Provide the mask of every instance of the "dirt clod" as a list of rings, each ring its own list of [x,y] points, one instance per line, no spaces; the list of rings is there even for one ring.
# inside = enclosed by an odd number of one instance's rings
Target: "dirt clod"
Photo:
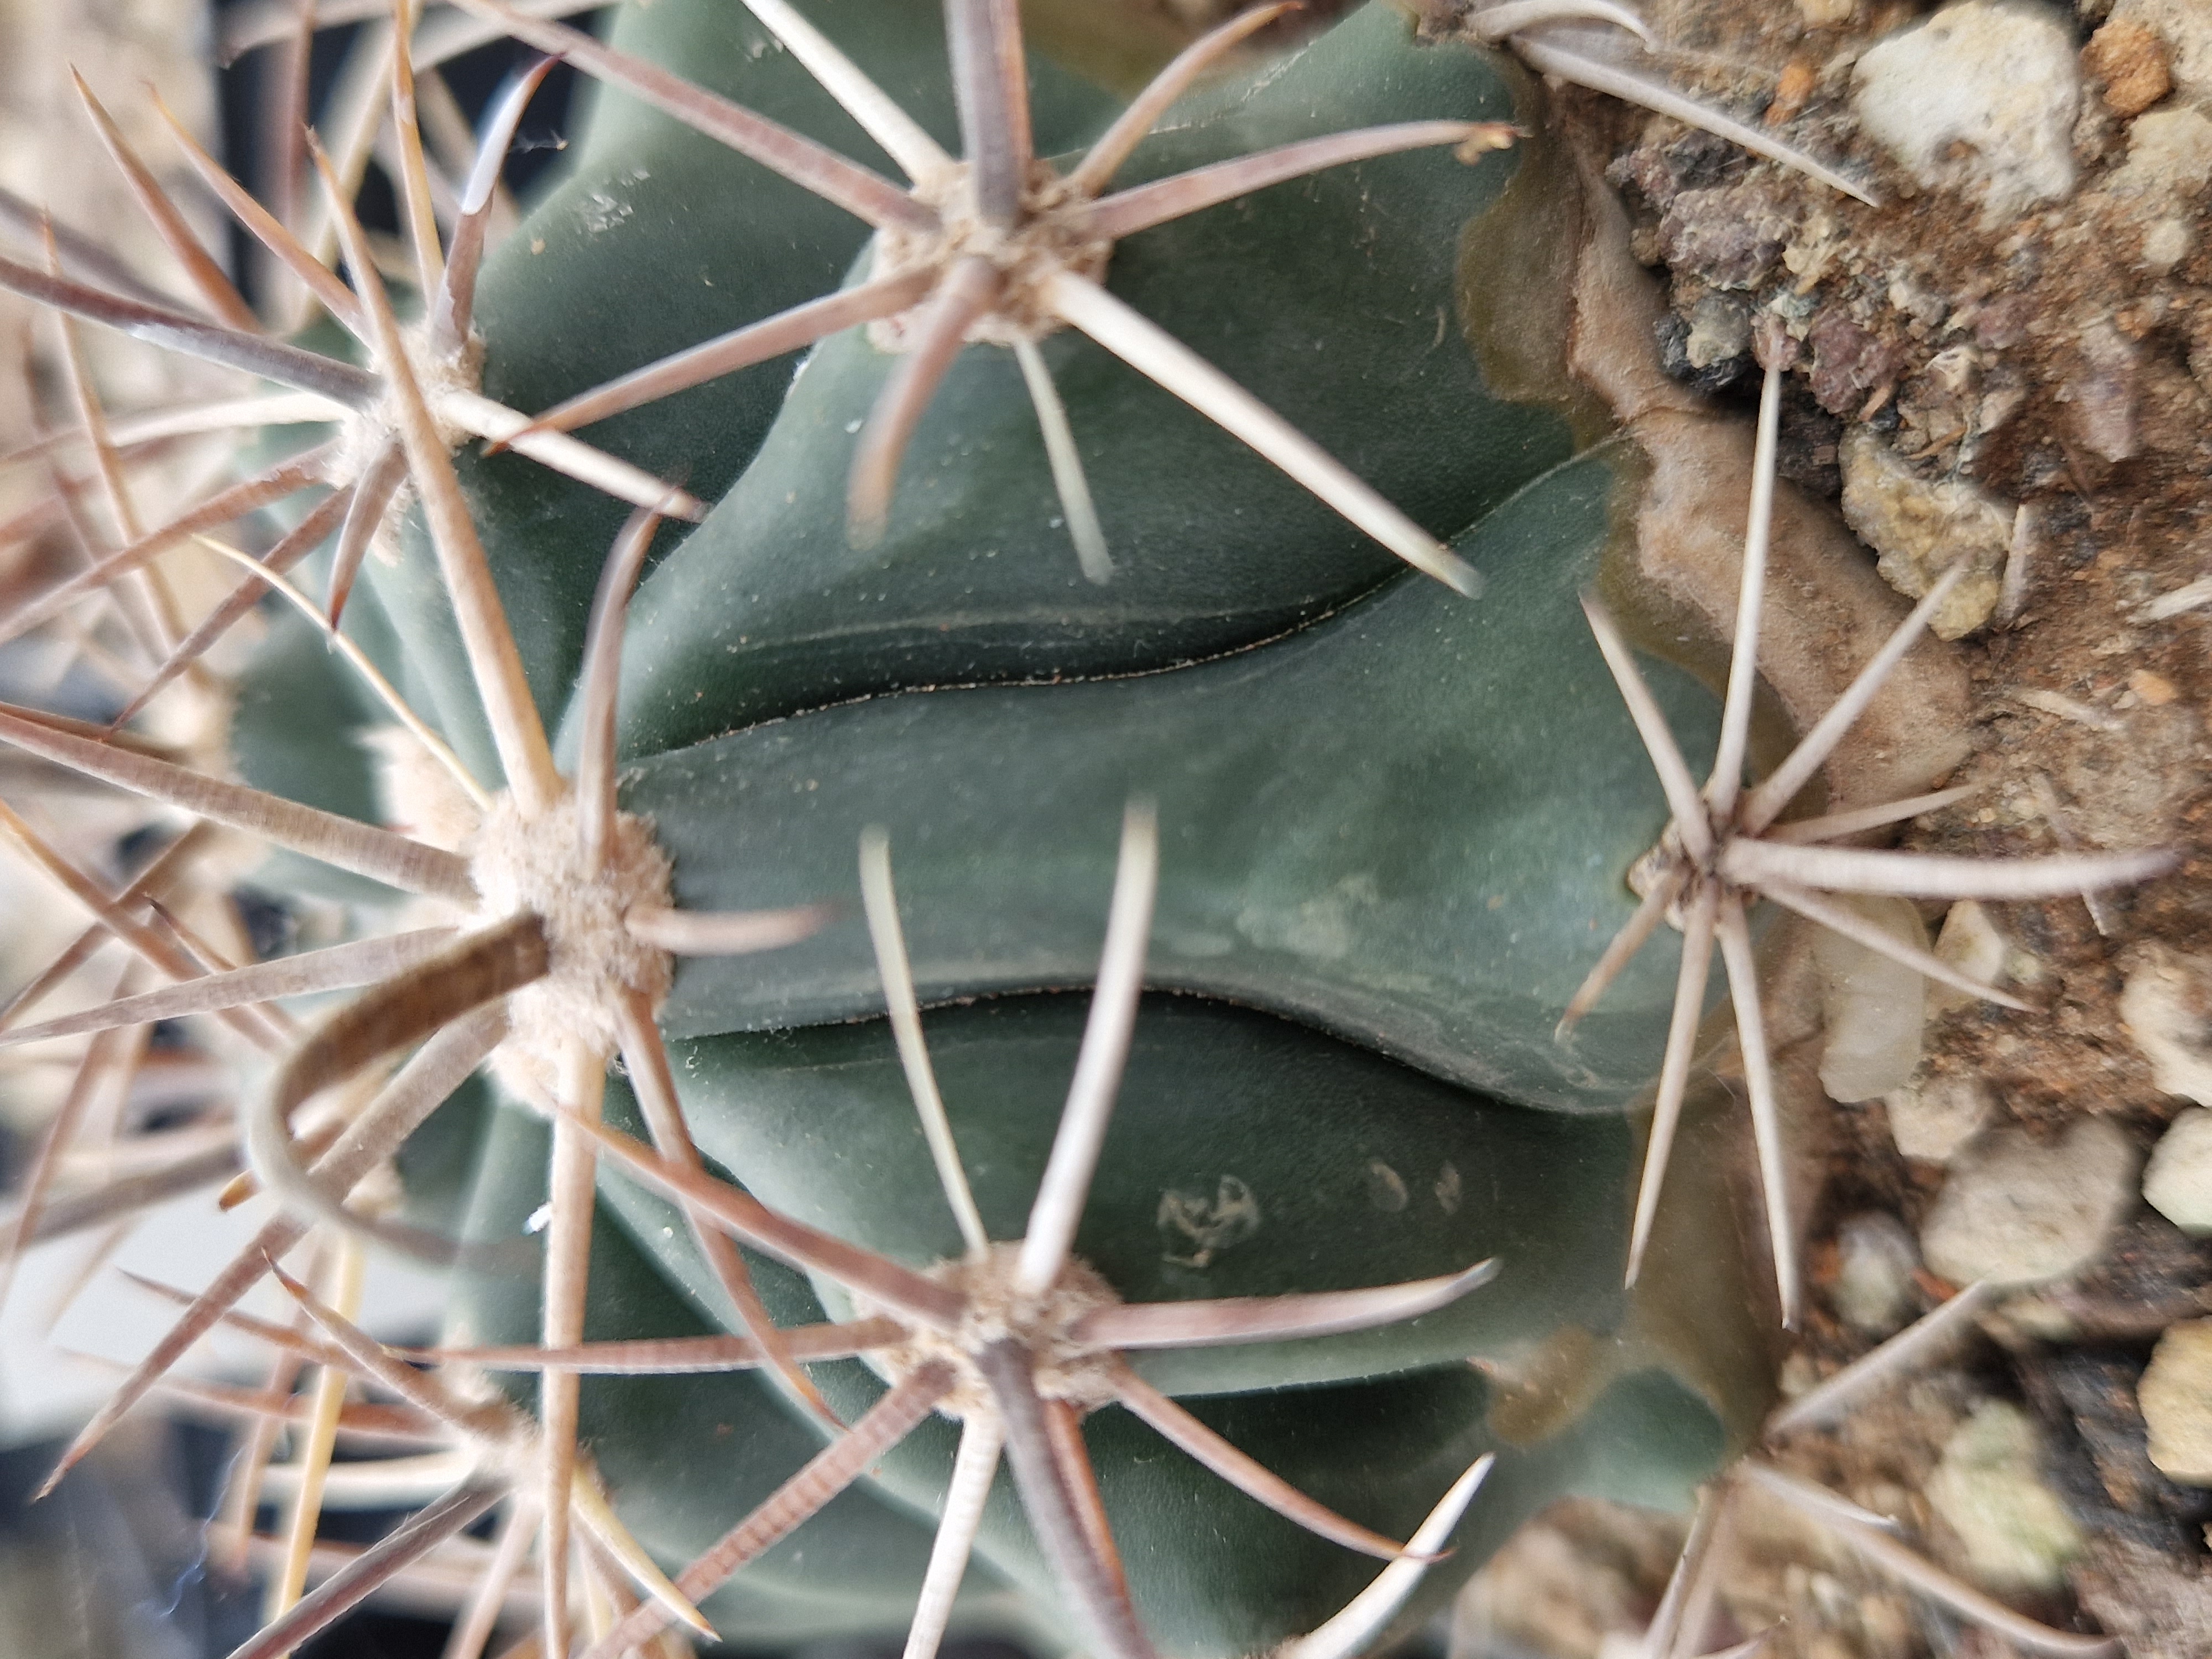
[[[2155,33],[2137,21],[2120,18],[2106,23],[2093,35],[2082,55],[2083,70],[2101,84],[2104,100],[2114,114],[2126,119],[2140,113],[2163,98],[2172,86],[2166,48]]]

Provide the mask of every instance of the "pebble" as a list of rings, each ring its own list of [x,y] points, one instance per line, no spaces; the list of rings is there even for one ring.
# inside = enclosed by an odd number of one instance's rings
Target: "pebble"
[[[2138,669],[2130,672],[2127,682],[2129,688],[2143,702],[2154,707],[2162,707],[2174,700],[2179,693],[2171,680],[2148,669]]]
[[[1954,641],[1985,624],[1999,600],[2002,566],[2010,543],[2014,514],[2009,507],[1964,477],[1923,480],[1873,431],[1856,426],[1846,434],[1840,447],[1844,515],[1854,532],[1878,554],[1878,572],[1895,590],[1917,599],[1961,556],[1972,558],[1972,568],[1936,614],[1931,624],[1939,637]]]
[[[1899,347],[1862,327],[1841,305],[1824,307],[1807,329],[1806,343],[1814,356],[1808,381],[1819,404],[1831,413],[1850,416],[1866,403],[1869,394],[1893,385],[1904,361]]]
[[[2186,1097],[2199,1105],[2212,1105],[2212,961],[2152,945],[2133,954],[2118,1006],[2123,1024],[2153,1067],[2154,1084],[2165,1092]]]
[[[2094,1260],[2136,1199],[2136,1150],[2128,1137],[2111,1122],[2093,1119],[2078,1121],[2057,1144],[2040,1144],[2021,1129],[2006,1129],[1984,1136],[1952,1158],[1945,1183],[1921,1230],[1923,1258],[1935,1272],[1958,1285],[1984,1279],[2006,1285],[2033,1284],[2066,1274]]]
[[[2172,217],[2157,220],[2144,231],[2142,240],[2142,263],[2152,274],[2164,276],[2185,258],[2195,245],[2194,229],[2185,219]]]
[[[1901,1155],[1911,1158],[1943,1164],[1981,1131],[1991,1114],[1991,1099],[1984,1084],[1971,1075],[1945,1074],[1916,1080],[1885,1096],[1893,1139]]]
[[[1684,350],[1691,368],[1703,370],[1741,358],[1749,348],[1752,321],[1749,306],[1737,296],[1711,292],[1701,297],[1692,310]]]
[[[2196,1109],[2182,1113],[2167,1129],[2154,1150],[2146,1170],[2142,1190],[2146,1202],[2184,1231],[2196,1237],[2212,1237],[2212,1110]]]
[[[1765,125],[1778,127],[1796,118],[1818,87],[1820,70],[1812,59],[1802,52],[1793,56],[1784,66],[1776,81],[1775,92],[1763,118]]]
[[[1933,952],[1939,959],[1970,977],[1986,983],[1996,983],[2005,970],[2008,945],[1980,902],[1963,899],[1951,905],[1940,927]],[[1928,988],[1929,1013],[1931,1018],[1957,1008],[1977,1005],[1981,1000],[1966,992],[1930,981]]]
[[[1666,1576],[1663,1565],[1679,1548],[1680,1533],[1669,1528],[1673,1517],[1569,1498],[1516,1530],[1468,1585],[1453,1608],[1453,1640],[1481,1653],[1573,1655],[1589,1659],[1638,1655],[1655,1593],[1646,1580]]]
[[[1987,1401],[1946,1441],[1938,1466],[1923,1489],[1930,1506],[1960,1538],[1972,1577],[1992,1591],[2052,1591],[2063,1586],[2065,1565],[2081,1552],[2085,1540],[2072,1516],[2041,1480],[2039,1443],[2034,1425],[2018,1408],[2003,1401]]]
[[[2161,100],[2172,88],[2167,48],[2156,33],[2141,22],[2124,18],[2110,21],[2096,31],[2083,51],[2083,67],[2103,84],[2103,96],[2108,107],[2124,119],[2136,116]]]
[[[1813,955],[1821,976],[1825,1042],[1818,1075],[1830,1099],[1845,1103],[1870,1099],[1905,1085],[1918,1066],[1926,1015],[1925,980],[1917,970],[1822,928],[1814,934]],[[1888,896],[1838,896],[1835,901],[1857,912],[1865,920],[1916,951],[1928,949],[1925,929],[1911,902]]]
[[[2139,393],[2139,348],[2108,319],[2101,319],[2081,329],[2077,343],[2077,369],[2058,395],[2067,405],[2067,425],[2075,442],[2094,454],[2115,464],[2132,458],[2141,447],[2137,420]]]
[[[1887,1212],[1871,1212],[1846,1218],[1837,1230],[1838,1273],[1830,1292],[1831,1303],[1844,1322],[1861,1333],[1880,1339],[1903,1328],[1915,1310],[1914,1273],[1920,1262],[1917,1245],[1903,1223]]]
[[[2138,1401],[2148,1433],[2148,1455],[2153,1464],[2171,1479],[2186,1485],[2212,1487],[2212,1318],[2179,1322],[2166,1328],[2137,1387]]]
[[[2212,117],[2191,106],[2154,110],[2138,118],[2130,127],[2128,156],[2103,187],[2113,196],[2148,198],[2183,210],[2212,178]]]
[[[2187,98],[2212,101],[2212,10],[2200,0],[2117,0],[2107,24],[2124,22],[2147,27],[2159,37],[2166,49],[2170,75],[2176,88]]]
[[[1668,264],[1697,270],[1705,281],[1721,289],[1749,291],[1765,282],[1781,257],[1791,225],[1775,205],[1740,190],[1717,187],[1680,190],[1667,204],[1657,228],[1657,248]],[[1743,313],[1748,329],[1748,305]]]
[[[1960,0],[1921,22],[1891,33],[1863,54],[1855,70],[1854,106],[1866,133],[1889,150],[1923,187],[1958,189],[1979,201],[1984,228],[1996,229],[2036,205],[2067,198],[2075,180],[2070,136],[2081,104],[2081,68],[2068,22],[2056,9],[2032,0]]]

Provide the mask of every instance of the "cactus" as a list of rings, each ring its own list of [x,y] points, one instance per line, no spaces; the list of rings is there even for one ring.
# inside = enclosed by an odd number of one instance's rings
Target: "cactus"
[[[1659,635],[1632,553],[1643,459],[1551,404],[1505,396],[1456,325],[1462,246],[1549,234],[1505,148],[1522,84],[1472,36],[1372,5],[1254,75],[1199,78],[1282,6],[1261,8],[1193,46],[1121,117],[1071,73],[1024,59],[1011,5],[953,0],[945,10],[882,0],[627,9],[605,44],[489,0],[463,4],[607,82],[561,181],[479,268],[501,158],[536,76],[502,99],[440,244],[404,49],[392,76],[418,318],[404,323],[336,159],[316,155],[349,289],[199,155],[195,163],[343,330],[275,338],[203,257],[200,315],[70,272],[0,260],[0,281],[56,307],[276,381],[253,412],[327,433],[149,532],[136,520],[89,384],[80,392],[123,544],[8,622],[20,634],[97,592],[149,634],[145,708],[274,589],[269,635],[238,683],[232,780],[31,710],[0,710],[0,740],[279,848],[258,879],[346,904],[358,938],[232,968],[131,893],[112,895],[10,813],[15,837],[173,985],[10,1034],[15,1041],[215,1012],[268,1060],[246,1115],[253,1176],[283,1206],[77,1440],[65,1468],[272,1268],[314,1330],[276,1340],[466,1449],[469,1472],[348,1569],[279,1612],[241,1655],[280,1654],[493,1510],[538,1550],[544,1650],[568,1653],[576,1606],[596,1608],[590,1653],[665,1642],[676,1625],[760,1646],[908,1624],[918,1659],[956,1622],[1113,1653],[1352,1653],[1449,1590],[1528,1512],[1565,1491],[1676,1505],[1747,1441],[1765,1403],[1766,1357],[1749,1268],[1692,1247],[1728,1194],[1717,1169],[1656,1212],[1717,925],[1742,1025],[1784,1313],[1795,1298],[1741,889],[1803,898],[1745,850],[1820,765],[1832,732],[1736,810],[1752,662],[1741,653],[1724,711],[1683,665],[1633,665],[1594,587]],[[433,1256],[456,1273],[453,1320],[426,1373],[355,1329],[341,1291],[364,1243]],[[194,628],[161,617],[156,557],[283,501],[284,528]],[[1663,1049],[1658,1123],[1631,1235],[1635,1107]],[[416,1176],[399,1217],[348,1194],[392,1154]],[[295,1040],[270,1002],[368,986]],[[275,1267],[319,1223],[335,1266],[314,1288]],[[2145,874],[2142,860],[1991,878],[2078,886]],[[1635,955],[1680,898],[1692,950]],[[1677,745],[1718,756],[1705,823]],[[1618,12],[1597,1],[1522,13],[1528,28]],[[1625,878],[1673,817],[1640,904]],[[845,157],[876,145],[913,188]],[[459,1139],[466,1178],[428,1167]]]

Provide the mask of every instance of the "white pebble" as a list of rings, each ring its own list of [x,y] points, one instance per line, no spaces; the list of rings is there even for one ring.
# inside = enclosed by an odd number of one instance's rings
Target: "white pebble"
[[[1917,970],[1823,928],[1814,936],[1814,957],[1820,973],[1826,1036],[1819,1075],[1829,1098],[1845,1103],[1869,1099],[1905,1085],[1918,1066],[1926,1014],[1925,981]],[[1856,910],[1867,921],[1914,949],[1927,950],[1926,931],[1911,902],[1888,896],[1838,896],[1835,902]]]
[[[2186,258],[2194,245],[2194,234],[2188,222],[2175,216],[2159,220],[2145,231],[2142,244],[2142,264],[2154,275],[2165,275]]]
[[[2212,1237],[2212,1110],[2196,1109],[2183,1113],[2170,1126],[2154,1151],[2147,1168],[2142,1190],[2145,1200],[2181,1230],[2196,1237]]]
[[[1883,39],[1862,57],[1855,72],[1854,106],[1865,132],[1892,152],[1918,183],[1926,187],[1958,189],[1979,202],[1984,228],[1996,228],[2040,203],[2062,200],[2075,181],[2070,138],[2081,97],[2080,70],[2070,29],[2055,9],[2028,0],[1962,0]]]
[[[1923,596],[1960,557],[1969,558],[1973,567],[1936,612],[1929,625],[1941,638],[1957,639],[1985,623],[1995,611],[2001,592],[2001,574],[2012,537],[2014,510],[1963,477],[1923,479],[1870,429],[1858,425],[1847,433],[1840,447],[1844,515],[1855,533],[1877,553],[1879,574],[1908,599]]]
[[[2148,1432],[2148,1455],[2153,1464],[2170,1478],[2187,1485],[2212,1487],[2212,1319],[2178,1322],[2165,1332],[2137,1388],[2138,1401]]]
[[[1943,1188],[1922,1230],[1921,1241],[1924,1260],[1941,1276],[1960,1285],[1983,1279],[2002,1285],[2027,1285],[2065,1275],[2093,1261],[2135,1200],[2137,1152],[2124,1132],[2104,1120],[2090,1119],[2076,1123],[2060,1142],[2045,1145],[2015,1128],[1987,1135],[1954,1158]]]
[[[2155,1085],[2166,1092],[2187,1097],[2200,1105],[2212,1105],[2212,961],[2150,945],[2133,955],[2118,1006],[2123,1025],[2152,1066]]]
[[[1830,1297],[1838,1315],[1854,1329],[1875,1337],[1887,1336],[1903,1327],[1912,1313],[1913,1274],[1919,1263],[1917,1247],[1902,1222],[1888,1213],[1875,1212],[1848,1218],[1838,1229],[1838,1270]]]
[[[1987,1089],[1972,1075],[1947,1074],[1917,1079],[1885,1096],[1893,1140],[1899,1152],[1909,1158],[1945,1164],[1980,1131],[1990,1115],[1991,1103]]]
[[[1933,950],[1937,957],[1972,979],[1996,984],[2005,970],[2008,944],[1981,902],[1969,899],[1954,902],[1945,915]],[[1929,1013],[1931,1018],[1959,1007],[1972,1006],[1981,1000],[1966,992],[1931,981],[1928,988]]]
[[[1923,1489],[1930,1506],[1960,1537],[1972,1576],[1986,1589],[1996,1591],[2057,1590],[2064,1583],[2064,1565],[2083,1548],[2082,1533],[2063,1504],[2041,1480],[2039,1439],[2033,1424],[2015,1407],[1993,1400],[1982,1404],[1946,1443],[1939,1463]]]
[[[2103,187],[2110,196],[2145,199],[2154,211],[2162,209],[2189,214],[2192,199],[2212,179],[2212,118],[2197,108],[2185,106],[2155,109],[2138,118],[2130,126],[2128,155]]]

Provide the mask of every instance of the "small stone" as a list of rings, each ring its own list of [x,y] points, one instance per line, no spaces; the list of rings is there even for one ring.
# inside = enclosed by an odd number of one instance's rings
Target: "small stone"
[[[1926,1014],[1925,978],[1917,970],[1825,928],[1815,933],[1812,951],[1820,975],[1825,1040],[1819,1073],[1823,1089],[1832,1101],[1847,1103],[1873,1098],[1905,1085],[1918,1065]],[[1835,902],[1856,912],[1863,920],[1914,950],[1927,950],[1926,931],[1911,902],[1888,896],[1837,896]]]
[[[1911,1158],[1943,1164],[1978,1133],[1991,1115],[1991,1101],[1985,1087],[1972,1075],[1945,1074],[1913,1081],[1884,1097],[1893,1141],[1901,1155]]]
[[[2139,351],[2135,344],[2108,319],[2100,319],[2082,329],[2078,340],[2078,368],[2058,394],[2069,406],[2068,424],[2079,445],[2109,462],[2117,463],[2134,457],[2140,447],[2137,420]]]
[[[1948,399],[1971,396],[1978,387],[1981,359],[1972,347],[1958,344],[1936,354],[1928,361],[1924,373],[1931,387]]]
[[[1641,1651],[1641,1634],[1682,1537],[1675,1517],[1589,1498],[1568,1498],[1557,1503],[1514,1532],[1468,1585],[1453,1609],[1454,1644],[1466,1633],[1480,1633],[1472,1645],[1480,1650],[1605,1659]]]
[[[1956,1155],[1920,1235],[1923,1258],[1937,1273],[1958,1285],[1985,1279],[2000,1285],[2029,1285],[2069,1273],[2095,1258],[2136,1198],[2136,1149],[2124,1132],[2106,1121],[2092,1119],[2078,1122],[2057,1145],[2040,1144],[2022,1130],[2008,1129],[1985,1136]]]
[[[1856,15],[1856,0],[1798,0],[1799,10],[1805,25],[1809,27],[1840,27],[1851,21]]]
[[[2103,83],[2105,101],[2116,115],[2129,119],[2161,100],[2172,87],[2166,46],[2155,33],[2140,22],[2123,18],[2109,21],[2092,36],[2082,54],[2084,70]]]
[[[1822,1379],[1819,1370],[1810,1355],[1801,1349],[1793,1349],[1785,1358],[1777,1376],[1777,1390],[1784,1400],[1794,1400],[1811,1391]]]
[[[1867,134],[1889,149],[1923,187],[1957,189],[1979,199],[1984,228],[1996,229],[2039,204],[2068,197],[2075,179],[2070,137],[2081,103],[2080,66],[2067,23],[2055,9],[2031,0],[1960,0],[1924,21],[1888,35],[1863,55],[1855,71],[1854,107]]]
[[[2198,1237],[2212,1237],[2212,1110],[2198,1109],[2185,1111],[2171,1124],[2154,1150],[2145,1173],[2142,1193],[2149,1205],[2185,1232]]]
[[[1848,1218],[1838,1229],[1838,1270],[1829,1297],[1838,1316],[1856,1330],[1880,1339],[1902,1328],[1913,1313],[1914,1273],[1919,1263],[1917,1247],[1902,1222],[1889,1213],[1876,1212]]]
[[[1995,386],[1982,397],[1976,410],[1973,424],[1976,431],[1985,436],[2003,428],[2026,401],[2027,388],[2014,378],[2005,384]]]
[[[2159,846],[2187,836],[2189,806],[2203,782],[2204,730],[2197,711],[2182,699],[2161,708],[2140,706],[2115,719],[2100,695],[2091,712],[2114,721],[2124,734],[2114,740],[2128,760],[2124,767],[2090,758],[2083,749],[2057,763],[2052,776],[2070,832],[2091,847]]]
[[[1893,276],[1887,286],[1887,297],[1893,309],[1931,329],[1940,325],[1948,314],[1949,302],[1942,295],[1920,283],[1907,274]]]
[[[1861,426],[1847,433],[1840,447],[1844,515],[1854,532],[1878,554],[1878,571],[1891,586],[1911,599],[1923,595],[1958,558],[1969,556],[1973,567],[1932,619],[1933,631],[1944,639],[1957,639],[1984,625],[1994,612],[2000,595],[2002,569],[2011,537],[2014,511],[1963,477],[1923,480],[1874,432]]]
[[[2111,21],[2132,23],[2148,28],[2162,41],[2172,82],[2186,97],[2212,100],[2212,8],[2207,8],[2202,0],[2118,0],[2112,11]]]
[[[1741,358],[1749,348],[1752,319],[1749,305],[1739,296],[1709,291],[1692,307],[1684,351],[1691,368],[1702,370]]]
[[[2162,1336],[2137,1387],[2137,1397],[2148,1432],[2148,1455],[2153,1464],[2172,1480],[2191,1486],[2212,1486],[2212,1319],[2184,1322],[2170,1326]]]
[[[2142,702],[2154,707],[2161,707],[2173,701],[2179,691],[2169,679],[2150,670],[2136,669],[2129,675],[2128,685]]]
[[[1814,355],[1808,380],[1817,401],[1832,414],[1855,416],[1869,392],[1893,384],[1902,362],[1899,348],[1859,325],[1841,306],[1826,307],[1808,327],[1805,340]]]
[[[1765,282],[1781,257],[1790,222],[1769,203],[1741,190],[1717,187],[1680,191],[1667,205],[1658,226],[1659,252],[1669,267],[1692,271],[1714,288],[1749,291]]]
[[[2009,946],[1978,901],[1963,900],[1954,902],[1946,913],[1934,947],[1934,955],[1966,976],[1985,983],[1996,983],[2005,969]],[[1970,994],[1932,981],[1928,984],[1929,1012],[1930,1018],[1960,1007],[1976,1006],[1981,1000]]]
[[[1984,1588],[1996,1591],[2051,1591],[2063,1587],[2065,1565],[2081,1553],[2085,1540],[2072,1516],[2041,1480],[2039,1442],[2034,1425],[2016,1407],[1994,1401],[1984,1402],[1946,1443],[1937,1468],[1923,1489],[1931,1508],[1953,1529],[1964,1547],[1968,1570]]]
[[[1778,77],[1774,94],[1763,118],[1765,125],[1775,127],[1784,125],[1800,114],[1818,85],[1819,71],[1813,59],[1801,53],[1790,58]]]
[[[2142,263],[2154,275],[2165,275],[2187,257],[2194,244],[2194,233],[2188,222],[2176,216],[2154,221],[2144,233],[2142,245]]]
[[[2212,118],[2194,107],[2180,106],[2152,111],[2137,118],[2130,127],[2128,156],[2106,183],[2104,190],[2114,196],[2153,198],[2182,209],[2212,179]]]
[[[1984,350],[1994,352],[2008,350],[2027,338],[2030,325],[2035,321],[2041,309],[2032,296],[2023,294],[1998,295],[1983,304],[1973,318],[1974,343]]]
[[[2212,1105],[2212,959],[2185,955],[2154,944],[2134,953],[2118,1006],[2123,1024],[2142,1053],[2151,1061],[2155,1085],[2166,1092],[2184,1097],[2200,1105]]]

